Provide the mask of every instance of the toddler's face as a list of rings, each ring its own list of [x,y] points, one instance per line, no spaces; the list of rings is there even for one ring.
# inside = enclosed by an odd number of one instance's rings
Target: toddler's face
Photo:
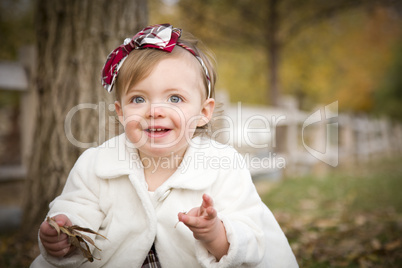
[[[205,99],[204,87],[197,60],[190,54],[183,53],[178,56],[161,60],[152,71],[150,75],[130,88],[121,98],[121,102],[114,103],[121,123],[124,127],[126,135],[130,141],[136,145],[142,156],[153,157],[168,156],[172,153],[183,155],[197,127],[206,124],[212,115],[214,107],[214,99]]]

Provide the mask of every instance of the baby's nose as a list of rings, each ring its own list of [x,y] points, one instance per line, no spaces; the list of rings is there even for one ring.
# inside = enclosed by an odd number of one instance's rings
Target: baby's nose
[[[165,117],[166,115],[166,104],[151,104],[149,109],[148,112],[147,116],[150,117],[156,118],[161,117]]]

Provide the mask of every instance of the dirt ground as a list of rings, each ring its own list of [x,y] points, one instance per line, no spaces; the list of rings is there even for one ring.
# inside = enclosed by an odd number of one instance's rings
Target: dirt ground
[[[20,180],[18,181],[0,182],[0,207],[21,206],[22,204],[23,199],[24,181]]]

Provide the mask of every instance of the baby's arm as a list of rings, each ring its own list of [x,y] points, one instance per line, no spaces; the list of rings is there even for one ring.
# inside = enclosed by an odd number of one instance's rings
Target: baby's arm
[[[217,212],[213,206],[213,201],[211,197],[205,194],[203,196],[203,201],[201,206],[196,208],[191,209],[188,213],[179,213],[178,218],[182,222],[193,232],[193,236],[202,243],[209,252],[219,261],[223,256],[227,254],[229,248],[229,244],[226,236],[226,232],[223,224],[217,216]]]
[[[60,237],[57,232],[56,229],[49,225],[48,221],[44,221],[40,226],[39,235],[41,241],[48,254],[55,257],[64,257],[75,249],[70,243],[67,235],[63,233],[60,233]],[[54,217],[54,219],[59,226],[71,226],[72,224],[68,217],[62,214],[61,214]]]

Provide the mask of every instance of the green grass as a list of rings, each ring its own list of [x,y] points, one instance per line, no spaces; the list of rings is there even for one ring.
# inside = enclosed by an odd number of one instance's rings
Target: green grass
[[[308,176],[297,178],[287,178],[274,185],[268,193],[261,196],[263,200],[273,212],[285,232],[301,266],[306,267],[402,267],[402,164],[402,159],[396,159],[376,162],[345,169],[338,168],[323,176]]]
[[[352,169],[336,171],[323,176],[309,176],[298,178],[287,178],[276,185],[269,193],[262,197],[264,202],[273,210],[282,210],[290,212],[297,212],[300,208],[300,201],[311,199],[314,202],[318,202],[321,208],[326,208],[326,205],[330,205],[334,203],[347,204],[351,212],[356,211],[368,211],[382,209],[389,207],[394,208],[398,213],[402,213],[402,158],[399,162],[395,160],[388,162],[382,162],[377,164],[377,168],[373,167],[357,167],[356,170]],[[328,213],[325,211],[316,211],[319,213]]]

